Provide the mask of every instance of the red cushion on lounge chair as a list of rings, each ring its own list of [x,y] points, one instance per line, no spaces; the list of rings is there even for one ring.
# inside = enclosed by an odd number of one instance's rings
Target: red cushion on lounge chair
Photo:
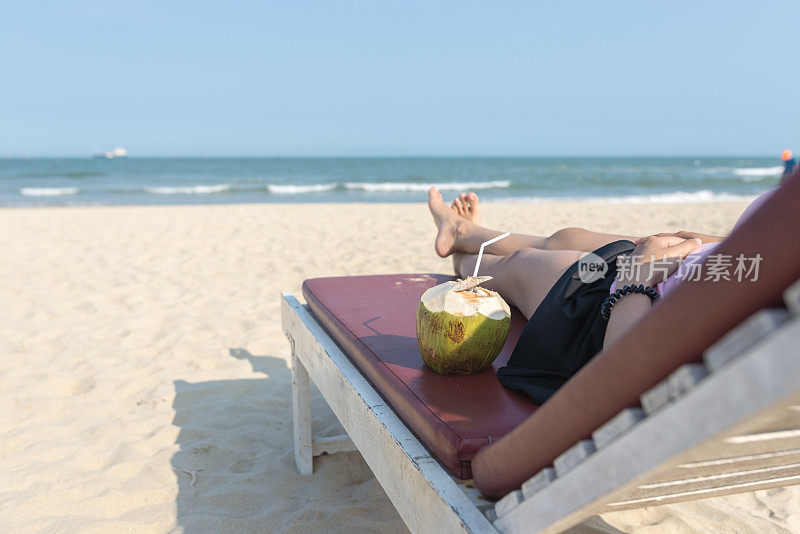
[[[308,280],[303,283],[303,294],[312,312],[398,415],[453,474],[461,478],[471,478],[470,461],[479,449],[506,434],[529,416],[537,407],[526,398],[505,388],[496,380],[496,368],[505,365],[525,323],[525,317],[517,310],[512,308],[512,322],[509,337],[493,368],[477,375],[455,377],[437,375],[423,363],[417,345],[415,319],[419,298],[426,289],[453,278],[445,275],[408,274],[323,278]]]

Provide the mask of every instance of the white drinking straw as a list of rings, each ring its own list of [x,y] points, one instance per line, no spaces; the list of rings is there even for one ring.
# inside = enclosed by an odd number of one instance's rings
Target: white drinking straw
[[[487,241],[482,243],[479,250],[478,256],[474,270],[473,277],[477,277],[484,250],[485,247],[494,243],[509,236],[511,232],[507,232]]]

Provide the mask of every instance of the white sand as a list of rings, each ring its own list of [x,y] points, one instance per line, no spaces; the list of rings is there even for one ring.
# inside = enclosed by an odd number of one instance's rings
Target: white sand
[[[449,270],[449,263],[432,255],[433,228],[424,205],[326,205],[0,209],[0,350],[0,434],[0,531],[158,532],[172,531],[401,532],[406,529],[357,452],[317,458],[313,478],[299,477],[293,467],[288,346],[280,330],[279,294],[282,289],[298,293],[302,280],[314,276]],[[744,206],[740,203],[639,206],[567,203],[486,205],[487,221],[498,228],[542,234],[569,225],[640,234],[685,229],[711,233],[727,231]],[[800,531],[800,490],[796,487],[607,515],[590,523],[596,527],[636,532],[777,532]],[[338,433],[338,423],[317,393],[313,406],[315,433]]]

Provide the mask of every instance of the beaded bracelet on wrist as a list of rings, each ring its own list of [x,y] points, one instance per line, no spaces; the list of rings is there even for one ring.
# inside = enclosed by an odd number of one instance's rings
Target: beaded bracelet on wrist
[[[610,319],[611,312],[615,304],[625,296],[634,293],[639,293],[648,296],[653,301],[657,300],[659,296],[658,292],[652,287],[640,284],[638,285],[624,285],[621,289],[617,289],[614,293],[610,295],[604,300],[601,310],[601,317],[606,320]]]

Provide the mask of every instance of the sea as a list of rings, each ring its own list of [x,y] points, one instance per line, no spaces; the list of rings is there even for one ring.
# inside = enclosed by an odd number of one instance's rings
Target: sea
[[[783,168],[779,159],[767,157],[653,157],[358,157],[336,158],[146,158],[133,157],[112,159],[68,158],[0,159],[0,206],[126,205],[318,202],[421,202],[430,185],[437,185],[447,200],[462,191],[475,191],[485,201],[542,202],[561,200],[576,200],[602,202],[695,202],[748,200],[778,183]]]

